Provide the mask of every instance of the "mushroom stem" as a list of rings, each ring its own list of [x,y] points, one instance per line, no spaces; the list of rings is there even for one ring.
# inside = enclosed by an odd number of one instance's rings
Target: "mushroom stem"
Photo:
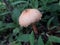
[[[32,24],[32,27],[35,34],[38,34],[38,29],[35,24]]]

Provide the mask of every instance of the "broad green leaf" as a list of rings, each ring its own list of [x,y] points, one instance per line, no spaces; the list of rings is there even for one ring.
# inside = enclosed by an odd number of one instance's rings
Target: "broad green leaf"
[[[43,41],[41,37],[42,36],[39,36],[38,43],[38,45],[44,45]]]
[[[0,28],[3,28],[1,27],[5,26],[3,22],[1,20],[0,23]]]
[[[60,37],[53,36],[49,36],[49,39],[52,41],[50,42],[60,43]]]
[[[58,3],[50,5],[48,5],[49,10],[52,12],[56,11],[60,11],[60,7]]]
[[[9,11],[7,12],[1,13],[0,16],[3,16],[11,12]]]
[[[49,0],[41,0],[42,4],[45,5],[46,5]]]
[[[47,23],[47,27],[50,31],[51,30],[57,27],[57,26],[50,27],[50,26],[53,21],[55,17],[51,17],[48,21]]]
[[[34,35],[33,30],[29,36],[29,40],[31,45],[34,45]]]
[[[11,41],[9,45],[21,45],[21,42],[16,43],[16,41],[13,41],[12,43]]]
[[[56,16],[55,19],[52,21],[55,26],[58,26],[59,24],[58,18],[56,14]]]
[[[13,31],[13,33],[15,36],[18,32],[19,34],[20,29],[19,28],[15,28]]]
[[[0,5],[0,9],[6,9],[6,6],[4,5]]]
[[[1,29],[0,27],[0,31],[3,31],[4,29],[4,31],[9,28],[15,28],[17,26],[13,23],[3,23],[5,24],[1,23],[3,27]]]
[[[19,9],[15,8],[12,13],[12,18],[15,23],[18,24],[18,20],[19,20],[20,13]]]
[[[59,0],[59,4],[60,6],[60,2]]]
[[[0,27],[0,32],[1,32],[5,31],[5,27],[1,28]]]
[[[16,37],[17,41],[26,42],[30,41],[29,40],[29,34],[23,34],[21,35]]]
[[[34,8],[38,8],[38,0],[35,0],[34,4]]]
[[[0,1],[0,5],[5,5],[5,3],[1,2]]]
[[[12,43],[11,41],[9,45],[15,45],[16,41],[13,41]]]
[[[31,7],[34,8],[38,8],[38,0],[30,0]]]
[[[43,6],[46,5],[48,4],[46,3],[50,3],[58,1],[56,0],[41,0]]]
[[[53,45],[51,41],[50,42],[50,38],[46,43],[45,45]]]
[[[48,10],[53,11],[60,10],[60,7],[58,3],[52,3],[53,2],[59,2],[56,0],[41,0],[41,6],[43,7],[40,7],[44,10],[46,10],[50,11]],[[51,2],[52,4],[50,4]]]
[[[58,0],[48,0],[48,3],[51,3],[56,1]]]
[[[15,28],[17,26],[13,23],[7,23],[5,27],[6,28]]]
[[[1,20],[0,23],[0,32],[5,31],[4,28],[5,30],[5,25]]]
[[[13,34],[10,34],[8,35],[9,39],[8,37],[9,42],[13,42],[14,41],[13,38]]]
[[[10,4],[12,5],[16,5],[22,3],[26,3],[26,1],[17,1]]]

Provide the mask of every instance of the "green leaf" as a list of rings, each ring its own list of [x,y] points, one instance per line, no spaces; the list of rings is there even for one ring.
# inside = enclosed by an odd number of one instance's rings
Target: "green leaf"
[[[59,0],[59,4],[60,6],[60,2]]]
[[[3,16],[11,12],[9,11],[7,12],[1,13],[0,16]]]
[[[47,4],[48,0],[41,0],[42,4],[45,5]]]
[[[7,23],[5,27],[6,28],[15,28],[17,26],[13,23]]]
[[[12,18],[15,23],[18,24],[18,20],[19,20],[20,13],[19,9],[15,8],[12,13]]]
[[[60,37],[53,36],[49,36],[49,39],[52,41],[50,42],[60,43]]]
[[[54,20],[52,21],[55,26],[58,26],[59,25],[59,21],[57,15],[54,16],[56,16]]]
[[[44,45],[43,41],[41,37],[42,36],[39,36],[38,43],[38,45]]]
[[[14,36],[11,34],[8,35],[9,39],[8,37],[9,42],[13,42],[14,40],[12,37]]]
[[[5,23],[3,24],[2,22],[2,28],[1,26],[0,31],[4,31],[9,28],[15,28],[17,26],[13,23]]]
[[[45,45],[53,45],[51,41],[50,42],[50,38],[46,43]]]
[[[48,3],[51,3],[56,1],[58,0],[48,0]]]
[[[18,32],[19,34],[20,29],[19,28],[15,28],[13,31],[13,33],[15,36]]]
[[[34,35],[33,30],[29,36],[29,40],[31,45],[34,45]]]
[[[50,27],[51,23],[51,21],[52,23],[55,17],[51,17],[47,23],[47,27],[50,31],[51,30],[57,27],[57,26]]]
[[[29,40],[29,34],[23,34],[21,35],[16,37],[17,41],[26,42],[30,41]]]
[[[30,4],[32,8],[38,8],[38,0],[30,0]]]
[[[11,41],[9,45],[21,45],[21,42],[16,43],[16,41],[13,41],[12,43]]]
[[[35,0],[34,4],[34,8],[38,8],[38,0]]]
[[[22,3],[26,3],[26,1],[17,1],[10,4],[12,5],[16,5]]]
[[[0,28],[3,28],[1,27],[5,26],[3,22],[1,20],[0,23]]]
[[[16,41],[12,41],[14,42],[10,42],[10,45],[15,45]]]
[[[1,29],[0,27],[0,31],[4,31],[9,28],[15,28],[17,26],[13,23],[6,23],[8,24],[4,23],[5,24],[1,23],[3,27]]]

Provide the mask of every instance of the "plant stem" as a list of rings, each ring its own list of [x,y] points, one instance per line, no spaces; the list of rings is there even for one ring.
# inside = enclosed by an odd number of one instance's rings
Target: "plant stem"
[[[32,24],[32,27],[35,34],[38,34],[38,29],[35,24]]]

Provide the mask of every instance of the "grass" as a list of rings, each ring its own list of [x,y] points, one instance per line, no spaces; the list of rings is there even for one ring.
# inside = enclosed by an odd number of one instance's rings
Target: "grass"
[[[0,45],[9,45],[7,44],[14,45],[60,45],[60,35],[59,37],[60,33],[60,1],[58,0],[0,0]],[[40,12],[41,10],[41,12],[43,16],[42,15],[42,20],[36,23],[36,24],[38,28],[39,34],[37,35],[36,36],[32,30],[32,27],[30,26],[26,28],[20,26],[18,22],[18,18],[23,10],[29,8],[35,8],[39,10]]]

